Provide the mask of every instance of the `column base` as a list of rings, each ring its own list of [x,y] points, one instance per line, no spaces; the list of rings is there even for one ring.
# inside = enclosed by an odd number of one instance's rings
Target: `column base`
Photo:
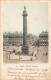
[[[22,49],[22,54],[28,54],[29,52],[29,48],[26,44],[26,46],[23,46]]]

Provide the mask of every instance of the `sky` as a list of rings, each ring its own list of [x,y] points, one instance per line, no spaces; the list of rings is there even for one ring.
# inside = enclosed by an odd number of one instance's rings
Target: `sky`
[[[14,1],[10,2],[12,1],[9,2],[8,0],[7,2],[3,2],[3,6],[2,4],[3,8],[2,6],[3,10],[3,32],[10,32],[8,31],[13,32],[19,31],[17,32],[23,32],[23,18],[22,14],[24,9],[24,6],[26,6],[27,14],[28,12],[27,21],[27,30],[28,32],[26,33],[32,33],[30,34],[38,35],[43,31],[48,31],[48,2],[32,2],[34,1],[30,2],[26,1],[28,2],[23,1],[25,2]]]

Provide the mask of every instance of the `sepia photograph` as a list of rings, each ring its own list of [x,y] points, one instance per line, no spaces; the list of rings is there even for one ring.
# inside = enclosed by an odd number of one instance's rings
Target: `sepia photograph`
[[[3,2],[3,62],[6,63],[14,63],[20,61],[29,62],[27,61],[33,62],[31,61],[38,63],[48,63],[49,51],[49,30],[48,26],[49,28],[48,17],[48,2],[25,2],[21,1],[23,2],[13,1],[15,2],[11,1],[6,1],[8,2]]]

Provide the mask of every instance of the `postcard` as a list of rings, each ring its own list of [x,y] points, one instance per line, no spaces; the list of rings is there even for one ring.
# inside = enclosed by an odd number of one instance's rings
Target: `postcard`
[[[1,36],[0,41],[0,80],[51,80],[51,75],[50,77],[51,71],[51,47],[50,49],[51,45],[51,35],[50,37],[51,33],[51,1],[49,0],[36,0],[38,1],[34,0],[33,1],[31,0],[1,0],[0,3],[1,4],[0,7],[0,38]]]

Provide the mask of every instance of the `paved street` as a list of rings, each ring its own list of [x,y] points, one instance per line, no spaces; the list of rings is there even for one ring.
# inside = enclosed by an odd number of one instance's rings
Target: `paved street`
[[[30,44],[29,49],[29,54],[28,55],[20,54],[22,51],[22,47],[20,46],[16,47],[18,46],[4,46],[3,49],[3,54],[4,62],[11,62],[24,61],[28,61],[41,62],[47,62],[48,60],[48,47],[46,46],[42,46],[38,47],[32,46]],[[12,51],[15,50],[15,52]],[[32,54],[33,54],[33,55],[32,56]]]

